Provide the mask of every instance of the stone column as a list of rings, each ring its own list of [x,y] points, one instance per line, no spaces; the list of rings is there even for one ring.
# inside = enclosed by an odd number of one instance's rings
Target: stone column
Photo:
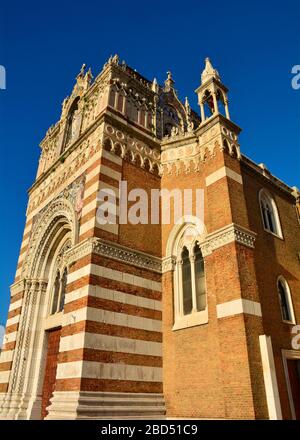
[[[179,317],[183,316],[183,296],[182,291],[183,293],[182,267],[183,263],[182,259],[178,259],[177,261],[178,269],[177,289],[176,293],[176,297],[178,305],[178,307]]]
[[[46,283],[38,280],[26,280],[25,285],[25,290],[22,314],[20,322],[13,361],[13,365],[10,377],[8,391],[6,401],[2,408],[2,412],[1,416],[10,419],[20,419],[27,418],[27,413],[28,403],[31,396],[27,393],[28,378],[31,361],[33,356],[36,327],[38,316],[39,307],[36,307],[39,303],[41,295],[40,296],[41,289],[45,289]]]

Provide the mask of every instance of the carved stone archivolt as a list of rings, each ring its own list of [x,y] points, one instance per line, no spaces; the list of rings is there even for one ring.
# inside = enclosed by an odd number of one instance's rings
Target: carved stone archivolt
[[[79,227],[78,220],[74,206],[74,187],[78,186],[77,191],[80,191],[80,183],[75,182],[71,189],[65,190],[64,195],[69,195],[69,199],[62,195],[56,198],[53,202],[40,212],[34,223],[25,260],[22,269],[22,276],[28,278],[41,271],[41,266],[43,263],[43,256],[48,252],[48,246],[50,246],[52,237],[57,233],[58,229],[64,227],[71,231],[72,237],[72,243],[75,244],[77,240]]]

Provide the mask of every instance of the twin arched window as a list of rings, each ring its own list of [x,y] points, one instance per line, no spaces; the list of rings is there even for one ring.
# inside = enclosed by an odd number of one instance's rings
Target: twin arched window
[[[208,321],[206,292],[205,281],[205,276],[204,259],[199,244],[195,242],[190,243],[188,240],[187,244],[183,242],[179,249],[176,264],[176,269],[174,273],[175,299],[175,320],[174,329],[182,328],[205,323]]]
[[[199,311],[205,310],[206,306],[205,276],[204,273],[204,260],[199,245],[196,244],[191,255],[185,245],[181,254],[181,260],[178,265],[182,265],[182,284],[183,306],[183,315],[187,315]]]
[[[282,316],[282,320],[285,322],[291,323],[295,324],[295,318],[294,314],[292,301],[289,287],[287,282],[282,276],[278,278],[277,285],[278,292],[281,311]]]
[[[266,190],[262,189],[259,194],[259,199],[260,205],[263,224],[265,230],[274,234],[282,238],[282,232],[278,212],[276,204],[274,199]]]
[[[64,306],[65,297],[67,281],[67,268],[65,268],[62,272],[58,270],[56,274],[55,280],[53,286],[53,291],[51,307],[50,312],[51,315],[61,312],[63,310]]]

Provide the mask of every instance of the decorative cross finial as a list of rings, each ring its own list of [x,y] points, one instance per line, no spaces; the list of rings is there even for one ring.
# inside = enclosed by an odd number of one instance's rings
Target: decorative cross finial
[[[85,71],[86,65],[87,64],[83,63],[79,73],[78,76],[84,77],[83,76]]]

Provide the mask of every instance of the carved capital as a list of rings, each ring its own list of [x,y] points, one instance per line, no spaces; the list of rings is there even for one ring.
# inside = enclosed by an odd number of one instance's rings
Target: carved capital
[[[171,257],[167,257],[163,259],[162,264],[162,273],[168,272],[170,271],[174,271],[176,266],[176,257],[172,256]]]

